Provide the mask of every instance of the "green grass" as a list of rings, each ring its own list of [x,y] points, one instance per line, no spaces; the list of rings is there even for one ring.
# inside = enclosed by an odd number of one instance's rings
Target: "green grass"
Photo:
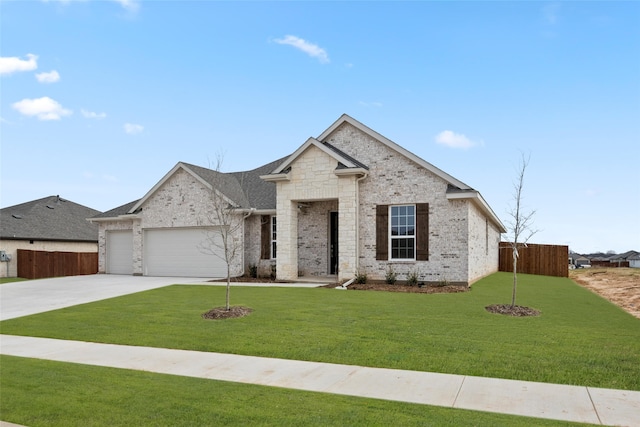
[[[26,279],[18,277],[11,277],[9,278],[0,278],[0,284],[1,284],[24,281],[29,280],[27,279]]]
[[[187,349],[390,368],[438,372],[636,390],[640,390],[640,321],[568,279],[526,275],[519,275],[518,304],[542,310],[540,317],[514,318],[487,313],[485,305],[510,302],[511,274],[498,273],[476,283],[469,293],[428,295],[323,289],[238,287],[231,290],[232,304],[252,307],[255,311],[246,318],[218,321],[202,320],[200,314],[224,302],[224,287],[173,286],[0,323],[1,333],[134,345]]]
[[[262,425],[285,426],[291,425],[362,426],[388,425],[417,426],[554,426],[575,424],[479,412],[369,399],[175,376],[5,356],[0,356],[2,374],[0,378],[1,397],[0,408],[3,420],[33,427],[46,426],[84,427],[101,426],[157,426]]]

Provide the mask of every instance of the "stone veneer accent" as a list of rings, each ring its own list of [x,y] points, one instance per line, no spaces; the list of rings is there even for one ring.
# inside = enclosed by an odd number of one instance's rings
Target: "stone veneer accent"
[[[337,200],[339,213],[339,279],[350,278],[354,276],[356,269],[356,258],[357,188],[356,177],[352,176],[337,177],[334,172],[338,166],[338,161],[314,146],[310,146],[292,163],[288,181],[277,181],[278,252],[277,257],[277,278],[285,280],[296,280],[299,272],[298,223],[299,219],[298,202],[311,202]]]

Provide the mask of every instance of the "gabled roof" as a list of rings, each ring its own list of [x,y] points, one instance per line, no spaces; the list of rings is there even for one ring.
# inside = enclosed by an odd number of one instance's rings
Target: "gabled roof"
[[[316,138],[310,138],[281,164],[268,175],[262,177],[266,180],[273,181],[287,179],[286,172],[292,163],[312,144],[337,160],[339,164],[338,169],[349,169],[366,172],[369,168],[359,161],[333,146],[326,141],[339,127],[347,123],[373,138],[444,180],[447,184],[447,199],[464,199],[471,200],[498,228],[501,233],[505,233],[507,230],[498,217],[479,192],[404,148],[346,114],[344,114]]]
[[[93,242],[98,242],[98,226],[87,221],[87,219],[101,212],[56,196],[50,196],[44,198],[0,209],[0,239],[23,240]]]
[[[179,170],[183,170],[191,175],[203,184],[207,188],[211,190],[215,189],[228,199],[229,203],[241,208],[250,208],[249,203],[237,179],[231,174],[224,173],[194,165],[182,162],[178,162],[167,174],[134,205],[130,209],[128,213],[131,214],[137,210]]]
[[[238,172],[224,173],[180,161],[142,198],[128,203],[95,216],[90,220],[103,221],[117,219],[138,213],[145,201],[179,170],[183,170],[193,176],[205,186],[210,189],[215,186],[232,204],[242,208],[254,208],[258,210],[274,210],[276,206],[276,191],[275,184],[261,180],[260,176],[270,172],[287,158],[282,158],[252,170]]]
[[[316,147],[337,161],[339,169],[364,169],[368,170],[368,167],[330,144],[321,142],[318,139],[310,138],[291,155],[275,169],[271,173],[271,175],[276,175],[281,174],[288,169],[293,162],[305,151],[311,146],[315,146]]]
[[[350,124],[362,132],[368,135],[401,154],[433,173],[448,183],[462,190],[473,190],[472,188],[428,162],[414,154],[387,138],[365,125],[346,114],[344,114],[321,134],[317,139],[322,142],[329,137],[332,133],[345,123]]]

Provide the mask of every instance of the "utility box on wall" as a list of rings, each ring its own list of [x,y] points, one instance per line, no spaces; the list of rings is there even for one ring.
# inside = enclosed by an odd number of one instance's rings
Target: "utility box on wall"
[[[0,252],[0,262],[9,262],[11,259],[11,255],[6,253],[7,252],[3,250],[1,251]]]

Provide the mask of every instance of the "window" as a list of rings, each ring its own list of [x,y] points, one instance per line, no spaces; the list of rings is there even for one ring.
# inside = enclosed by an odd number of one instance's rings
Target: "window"
[[[417,203],[401,205],[376,205],[376,260],[385,261],[393,260],[424,261],[429,261],[429,203]]]
[[[416,239],[415,226],[416,222],[415,209],[415,205],[405,205],[401,206],[390,206],[390,227],[391,259],[402,259],[415,260],[415,245]]]
[[[275,259],[276,257],[276,247],[277,233],[276,220],[276,216],[272,216],[271,219],[271,259]]]

